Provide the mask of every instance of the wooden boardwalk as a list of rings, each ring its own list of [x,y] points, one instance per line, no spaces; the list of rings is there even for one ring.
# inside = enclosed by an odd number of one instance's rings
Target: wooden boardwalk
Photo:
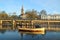
[[[46,30],[60,30],[60,28],[57,28],[57,27],[56,28],[51,28],[50,23],[59,23],[59,25],[60,25],[60,20],[0,20],[0,27],[2,29],[2,24],[3,24],[3,22],[11,22],[14,25],[12,26],[14,28],[16,27],[17,23],[22,23],[23,24],[25,21],[28,25],[30,23],[33,25],[34,23],[40,23],[41,25],[42,23],[47,23],[48,28],[46,28]],[[33,26],[32,27],[33,28]],[[59,26],[60,27],[60,26]]]

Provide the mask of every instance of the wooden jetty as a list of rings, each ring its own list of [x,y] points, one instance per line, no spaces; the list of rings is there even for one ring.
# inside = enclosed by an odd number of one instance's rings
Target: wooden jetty
[[[6,27],[5,26],[7,26],[7,28],[11,26],[13,29],[17,29],[17,25],[18,27],[21,23],[22,24],[21,27],[23,25],[25,27],[29,27],[30,25],[34,25],[30,27],[34,28],[32,27],[36,24],[40,24],[40,26],[45,28],[47,30],[59,30],[60,32],[60,20],[0,20],[0,29],[5,29]],[[19,24],[18,25],[18,23],[19,23]],[[7,25],[5,25],[5,24],[6,24]]]

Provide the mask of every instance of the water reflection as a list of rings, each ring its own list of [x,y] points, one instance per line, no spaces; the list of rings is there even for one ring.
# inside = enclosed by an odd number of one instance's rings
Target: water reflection
[[[6,31],[7,30],[0,30],[0,33],[4,34]]]
[[[20,33],[21,35],[20,39],[23,40],[23,33]]]
[[[19,32],[21,37],[21,40],[40,40],[42,38],[43,39],[45,35],[44,33],[44,35],[40,34],[34,34],[26,32]]]
[[[28,33],[24,32],[18,32],[18,30],[0,30],[0,40],[60,40],[60,32],[58,32],[52,31],[54,32],[50,31],[47,31],[46,34],[43,35],[39,34],[34,34],[30,33],[26,32]]]
[[[47,33],[43,35],[39,34],[30,34],[22,33],[21,35],[21,32],[19,32],[22,38],[20,39],[25,40],[60,40],[59,36],[60,38],[60,32],[47,32]]]

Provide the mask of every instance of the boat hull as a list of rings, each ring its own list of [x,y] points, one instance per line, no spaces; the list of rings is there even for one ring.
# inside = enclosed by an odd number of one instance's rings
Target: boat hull
[[[45,32],[45,28],[18,28],[19,31],[26,32],[37,33],[44,34]]]

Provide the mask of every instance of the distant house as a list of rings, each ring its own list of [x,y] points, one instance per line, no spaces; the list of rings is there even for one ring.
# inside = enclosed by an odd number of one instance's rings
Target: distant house
[[[44,14],[42,15],[41,13],[41,19],[44,20],[60,20],[60,14],[56,14],[50,15],[52,14],[48,15],[50,14],[46,15]]]

